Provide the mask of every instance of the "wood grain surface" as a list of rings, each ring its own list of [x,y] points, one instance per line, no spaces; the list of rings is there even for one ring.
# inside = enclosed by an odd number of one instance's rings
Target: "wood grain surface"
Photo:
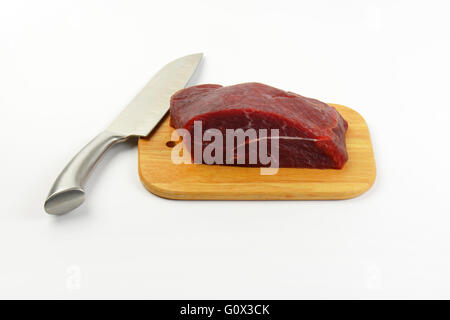
[[[214,165],[192,164],[174,164],[171,160],[172,148],[166,145],[170,139],[173,129],[169,125],[169,115],[164,119],[148,138],[140,138],[138,144],[139,174],[142,182],[147,189],[158,196],[171,199],[202,200],[332,200],[353,198],[365,192],[373,185],[376,175],[376,168],[369,131],[366,122],[360,114],[344,105],[330,104],[336,108],[349,123],[349,127],[346,137],[347,148],[349,159],[342,170],[328,169],[312,169],[280,168],[276,175],[260,175],[260,168],[254,168]]]

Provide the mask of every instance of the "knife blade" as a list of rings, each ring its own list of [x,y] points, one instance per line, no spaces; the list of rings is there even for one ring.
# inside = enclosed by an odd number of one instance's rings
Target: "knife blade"
[[[196,70],[204,54],[199,53],[186,56],[173,61],[162,68],[146,85],[139,93],[118,116],[109,127],[98,135],[81,150],[65,167],[55,181],[44,204],[44,208],[47,213],[57,215],[66,213],[80,206],[85,201],[85,194],[84,185],[90,173],[100,158],[110,147],[119,142],[123,142],[132,136],[147,136],[167,112],[170,104],[170,97],[177,91],[185,87]]]

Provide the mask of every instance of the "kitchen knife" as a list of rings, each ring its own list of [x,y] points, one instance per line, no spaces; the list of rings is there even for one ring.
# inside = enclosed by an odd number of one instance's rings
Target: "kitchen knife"
[[[161,69],[119,115],[106,130],[102,132],[84,147],[65,167],[55,181],[44,204],[45,211],[50,214],[58,215],[66,213],[76,208],[82,204],[85,198],[84,184],[89,174],[103,154],[113,145],[123,141],[132,136],[147,136],[167,112],[170,104],[170,97],[177,91],[185,87],[202,59],[203,54],[199,53],[186,56],[173,61]]]

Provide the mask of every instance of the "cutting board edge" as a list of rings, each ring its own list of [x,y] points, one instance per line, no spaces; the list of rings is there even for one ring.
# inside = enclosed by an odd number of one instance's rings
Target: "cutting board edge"
[[[359,189],[338,193],[326,193],[302,194],[298,193],[294,195],[282,195],[274,193],[265,193],[257,194],[237,192],[233,193],[220,194],[215,192],[207,193],[201,193],[185,191],[176,191],[162,187],[161,184],[148,182],[145,178],[140,175],[144,187],[153,194],[164,199],[177,200],[224,200],[228,201],[232,200],[241,201],[256,201],[299,200],[346,200],[358,197],[370,190],[375,182],[375,176],[370,183],[360,183]]]

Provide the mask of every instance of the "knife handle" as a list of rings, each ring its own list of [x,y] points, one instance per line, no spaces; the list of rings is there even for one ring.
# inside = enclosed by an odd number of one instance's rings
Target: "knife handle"
[[[83,187],[90,173],[98,161],[107,150],[113,145],[118,142],[124,141],[127,137],[123,136],[107,131],[103,131],[84,147],[65,167],[55,181],[49,193],[44,205],[45,211],[50,214],[59,215],[66,213],[76,208],[82,204],[85,198],[85,192]]]

